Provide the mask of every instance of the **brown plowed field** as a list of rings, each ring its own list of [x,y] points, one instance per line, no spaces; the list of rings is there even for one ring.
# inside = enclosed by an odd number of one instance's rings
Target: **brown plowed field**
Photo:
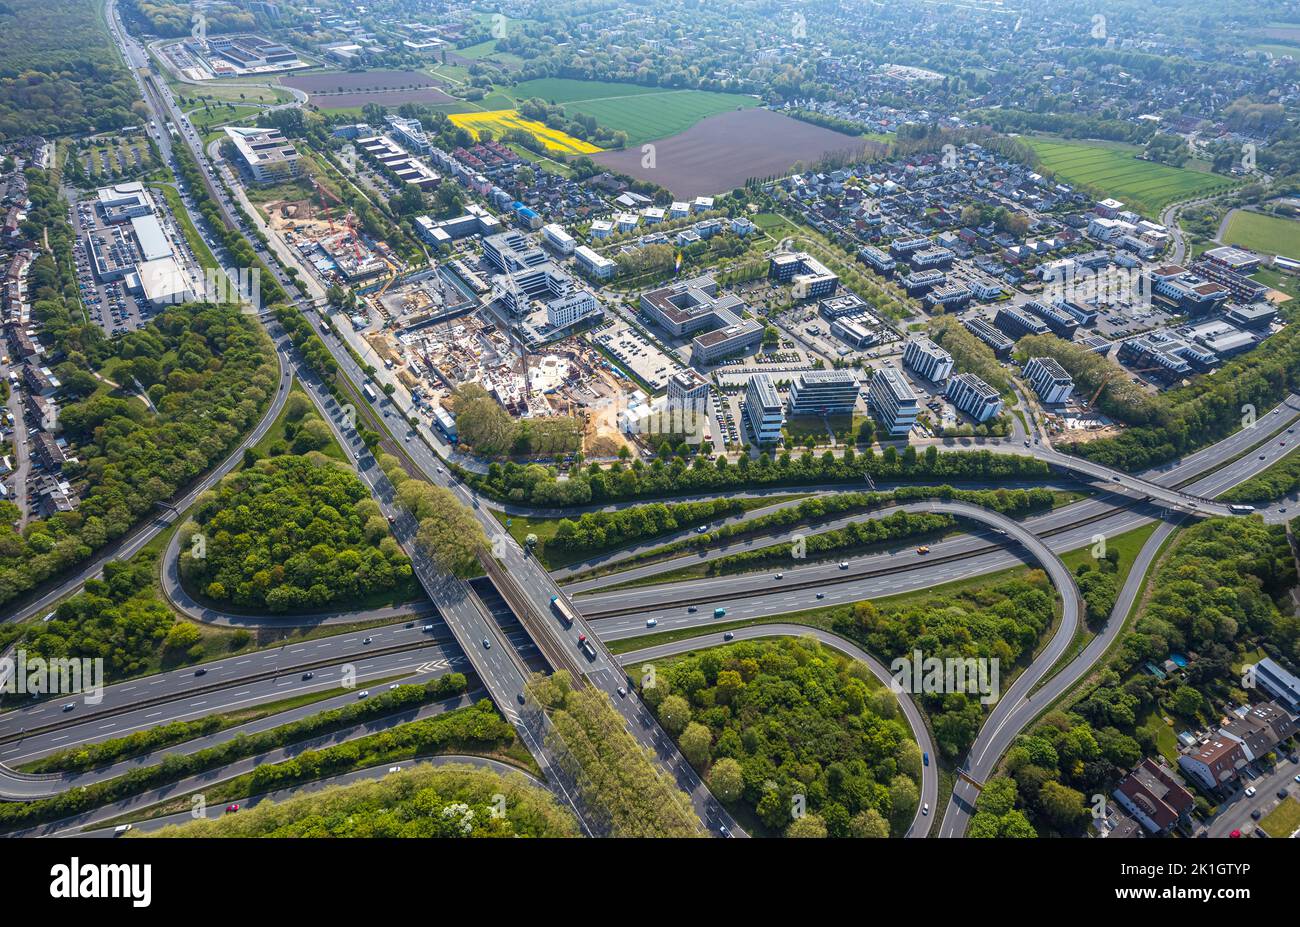
[[[680,198],[729,192],[751,178],[785,174],[797,160],[810,165],[828,153],[852,150],[880,150],[879,144],[816,126],[768,110],[755,108],[721,113],[703,120],[685,132],[655,141],[654,168],[642,167],[644,152],[639,146],[591,155],[592,161],[630,176],[658,183]]]

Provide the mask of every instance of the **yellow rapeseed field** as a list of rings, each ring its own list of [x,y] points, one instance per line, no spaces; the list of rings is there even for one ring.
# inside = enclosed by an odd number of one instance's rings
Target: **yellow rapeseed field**
[[[449,118],[455,125],[471,132],[477,139],[481,130],[488,129],[498,138],[509,129],[519,129],[530,133],[552,151],[564,154],[590,154],[603,150],[598,147],[540,123],[522,117],[517,110],[500,110],[496,111],[451,114]]]

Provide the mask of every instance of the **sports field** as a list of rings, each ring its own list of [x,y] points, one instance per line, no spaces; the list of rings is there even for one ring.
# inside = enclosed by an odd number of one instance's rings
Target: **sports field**
[[[1225,244],[1231,244],[1268,254],[1281,255],[1300,261],[1300,221],[1241,210],[1232,213],[1223,238]]]
[[[705,118],[726,111],[756,107],[760,101],[748,96],[687,89],[676,90],[622,83],[556,78],[548,78],[524,82],[510,89],[509,93],[518,100],[537,98],[563,105],[568,113],[590,115],[604,128],[627,133],[630,146],[686,131]]]
[[[1138,160],[1130,149],[1120,146],[1052,141],[1027,136],[1025,140],[1039,154],[1043,166],[1068,183],[1085,185],[1123,202],[1130,208],[1152,218],[1157,218],[1161,210],[1169,204],[1236,186],[1237,181],[1217,175]]]
[[[489,129],[499,138],[509,129],[519,129],[530,133],[545,145],[548,150],[569,155],[593,154],[602,150],[594,145],[550,128],[542,123],[523,118],[515,109],[482,112],[454,113],[448,117],[452,123],[469,131],[477,138],[482,130]]]

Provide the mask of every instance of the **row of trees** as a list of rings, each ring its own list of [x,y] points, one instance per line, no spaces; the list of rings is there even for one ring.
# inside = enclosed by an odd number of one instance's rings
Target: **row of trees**
[[[921,752],[902,718],[895,696],[861,663],[847,659],[810,638],[742,642],[692,655],[665,666],[642,667],[642,695],[720,800],[730,805],[743,804],[772,832],[796,836],[873,837],[901,836],[907,829],[919,803]]]
[[[576,821],[550,791],[531,782],[519,773],[506,774],[465,765],[435,766],[421,764],[375,781],[362,781],[293,797],[281,802],[264,801],[241,813],[162,829],[150,836],[163,837],[440,838],[481,838],[504,837],[562,838],[580,836]]]
[[[933,445],[920,454],[912,444],[900,451],[891,444],[879,455],[869,448],[859,453],[850,447],[838,458],[830,450],[817,457],[808,449],[797,458],[787,451],[774,459],[764,452],[756,460],[744,455],[734,464],[722,456],[713,461],[698,456],[691,465],[679,456],[668,462],[658,459],[647,465],[639,459],[628,465],[618,461],[605,467],[596,462],[573,470],[566,481],[557,480],[555,469],[536,464],[491,464],[486,474],[461,473],[462,477],[489,495],[516,503],[546,507],[741,490],[778,486],[794,486],[827,483],[861,483],[868,475],[877,480],[930,482],[976,480],[1007,481],[1047,477],[1048,465],[1027,455],[1003,455],[984,450],[939,452]]]
[[[50,799],[0,804],[0,830],[8,831],[78,814],[128,797],[294,743],[348,729],[385,716],[463,692],[468,682],[462,674],[450,674],[420,686],[403,686],[357,702],[187,754],[171,754],[159,765],[136,767],[120,776],[66,791]],[[514,729],[497,714],[490,701],[485,699],[475,705],[352,740],[324,750],[305,750],[286,762],[260,765],[247,779],[249,791],[236,794],[255,794],[368,766],[399,755],[417,755],[454,749],[478,751],[506,746],[514,742]]]
[[[715,519],[738,514],[744,511],[744,504],[738,499],[722,499],[674,504],[657,503],[611,511],[588,512],[575,519],[561,518],[552,537],[546,546],[568,552],[606,550],[638,540],[655,537]]]
[[[472,511],[461,503],[450,490],[409,476],[395,456],[384,454],[379,459],[379,465],[395,488],[397,501],[418,520],[416,544],[442,571],[463,577],[481,574],[480,558],[489,548],[486,533]]]
[[[529,699],[540,704],[548,713],[552,722],[546,741],[562,769],[578,783],[581,803],[590,825],[611,837],[700,837],[700,824],[690,800],[667,771],[659,767],[628,730],[623,719],[604,692],[592,686],[574,688],[568,671],[562,670],[548,677],[535,675],[526,686]]]

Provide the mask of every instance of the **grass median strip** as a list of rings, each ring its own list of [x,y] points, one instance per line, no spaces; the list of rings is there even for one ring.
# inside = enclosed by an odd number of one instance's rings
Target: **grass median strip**
[[[176,721],[96,743],[69,748],[19,765],[19,771],[38,774],[65,771],[81,772],[145,755],[151,752],[242,725],[249,724],[288,711],[339,696],[353,690],[336,688],[301,695],[236,711],[219,713],[188,721]],[[408,675],[404,672],[367,682],[369,686],[378,686],[391,683]]]
[[[238,760],[253,757],[315,737],[319,737],[463,693],[468,687],[464,674],[452,673],[420,686],[401,686],[356,703],[327,711],[275,728],[186,755],[172,755],[156,766],[138,768],[118,777],[67,791],[57,796],[29,802],[0,804],[0,831],[10,831],[76,815],[200,773],[220,768]],[[492,709],[491,717],[499,721],[513,737],[513,731]]]

